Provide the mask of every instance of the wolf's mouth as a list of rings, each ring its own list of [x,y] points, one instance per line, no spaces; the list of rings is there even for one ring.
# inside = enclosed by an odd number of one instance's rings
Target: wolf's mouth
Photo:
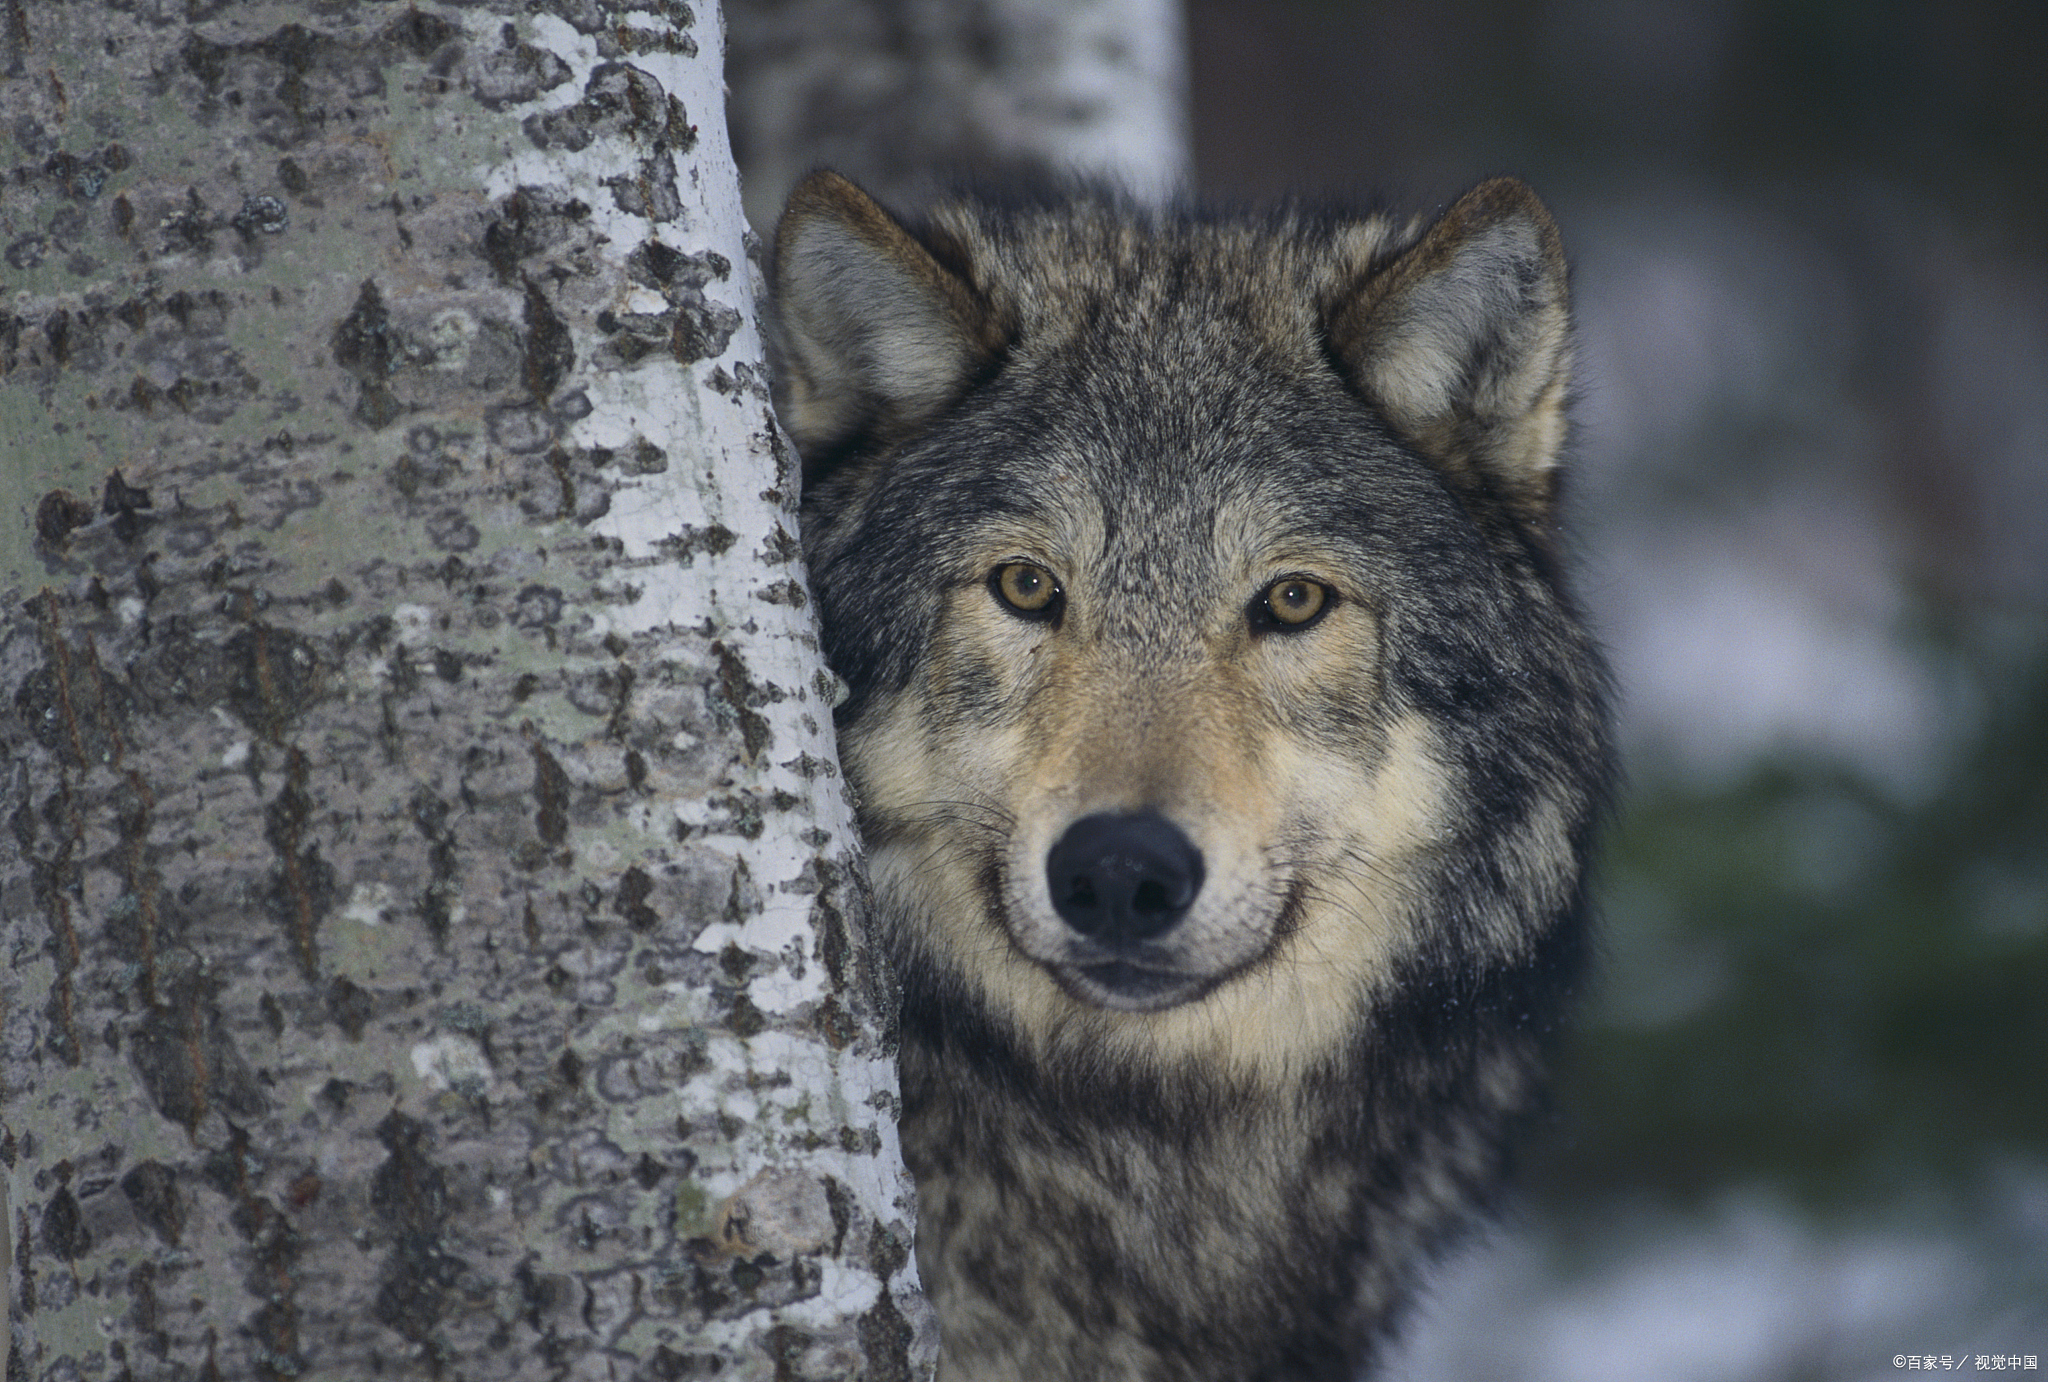
[[[1156,1011],[1194,1000],[1212,988],[1221,976],[1194,976],[1179,972],[1149,968],[1122,960],[1100,964],[1076,966],[1056,973],[1073,995],[1098,1007],[1137,1012]]]
[[[1149,969],[1123,961],[1082,968],[1081,972],[1090,980],[1104,988],[1135,997],[1140,997],[1184,986],[1187,981],[1181,976]]]

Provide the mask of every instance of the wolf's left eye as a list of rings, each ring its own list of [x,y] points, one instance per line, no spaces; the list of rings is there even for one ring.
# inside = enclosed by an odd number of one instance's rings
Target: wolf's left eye
[[[989,589],[1012,613],[1030,620],[1057,620],[1063,606],[1064,593],[1052,573],[1032,563],[1013,562],[997,567],[989,577]]]
[[[1302,577],[1287,577],[1269,584],[1253,602],[1249,611],[1250,621],[1255,630],[1266,632],[1299,632],[1318,622],[1335,601],[1335,593],[1322,583]]]

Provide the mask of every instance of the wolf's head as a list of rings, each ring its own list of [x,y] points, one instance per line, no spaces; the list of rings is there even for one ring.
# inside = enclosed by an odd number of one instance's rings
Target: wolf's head
[[[1257,220],[1145,214],[1098,195],[1020,207],[956,200],[909,227],[834,173],[800,184],[777,235],[774,259],[781,410],[806,461],[805,538],[831,664],[851,688],[839,722],[886,924],[906,981],[975,1009],[1033,1044],[1167,1056],[1221,1052],[1268,1071],[1315,1058],[1419,955],[1464,966],[1520,963],[1571,919],[1606,756],[1598,663],[1554,579],[1553,529],[1569,357],[1565,269],[1551,218],[1519,182],[1484,183],[1428,227],[1292,212]]]

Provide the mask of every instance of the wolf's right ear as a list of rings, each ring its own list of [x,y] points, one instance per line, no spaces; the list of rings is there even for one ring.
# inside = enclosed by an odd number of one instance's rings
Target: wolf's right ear
[[[1412,244],[1374,271],[1331,316],[1330,347],[1390,423],[1455,479],[1490,490],[1530,531],[1541,533],[1552,523],[1571,367],[1566,267],[1555,223],[1532,191],[1515,178],[1494,178],[1466,194]]]
[[[780,357],[781,419],[810,463],[857,436],[891,440],[919,427],[959,396],[999,350],[987,307],[967,284],[866,193],[833,171],[809,174],[793,191],[775,235],[773,317]]]

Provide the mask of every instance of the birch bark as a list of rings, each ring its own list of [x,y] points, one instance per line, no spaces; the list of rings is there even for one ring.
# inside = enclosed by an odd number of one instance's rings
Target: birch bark
[[[794,529],[795,475],[765,399],[752,258],[723,125],[718,15],[674,0],[312,4],[81,0],[0,11],[0,944],[0,1173],[10,1311],[6,1378],[904,1378],[928,1373],[935,1339],[909,1263],[910,1198],[897,1155],[885,981],[868,963],[854,845]]]

